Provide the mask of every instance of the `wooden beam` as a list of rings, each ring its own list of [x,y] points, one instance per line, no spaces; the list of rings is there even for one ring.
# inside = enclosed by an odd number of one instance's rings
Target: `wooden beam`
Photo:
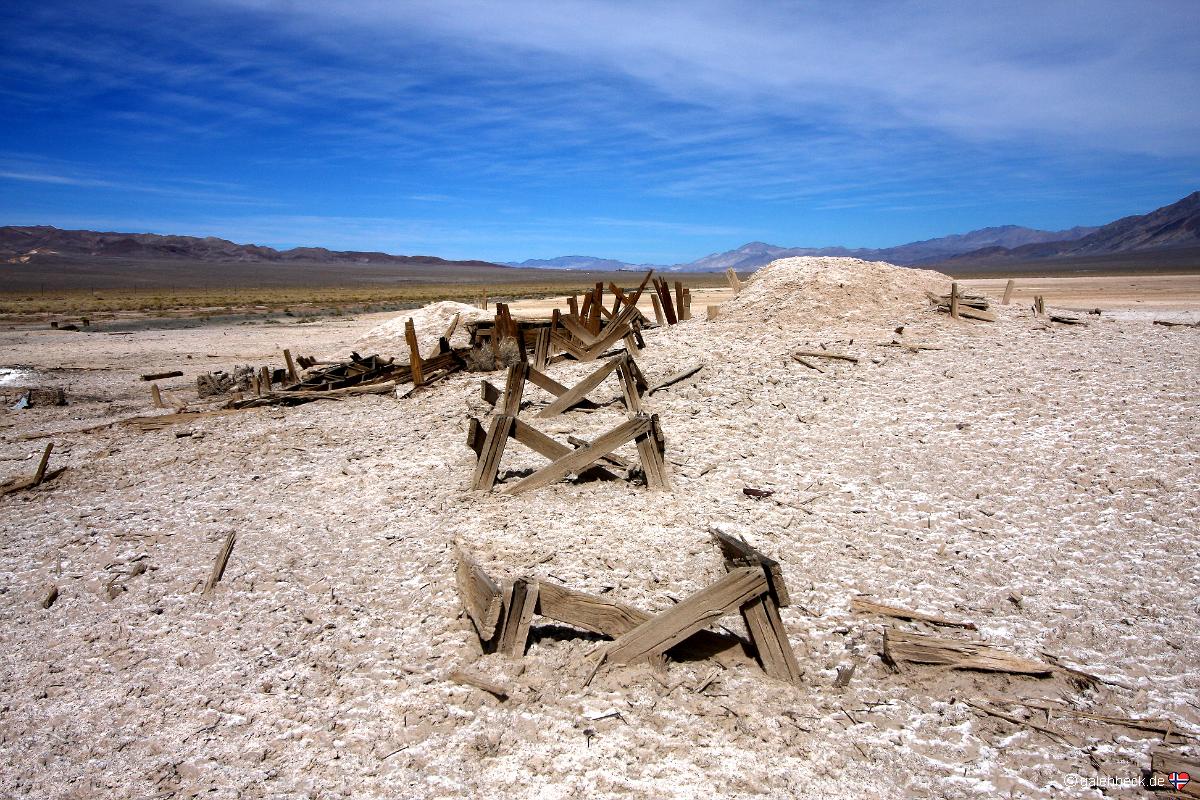
[[[290,382],[294,384],[300,381],[299,375],[290,350],[285,348],[283,352]]]
[[[764,571],[760,568],[738,568],[711,585],[691,595],[673,607],[649,619],[615,640],[606,651],[606,661],[616,664],[624,664],[652,657],[679,643],[717,619],[735,610],[769,590]]]
[[[664,440],[659,422],[658,415],[652,415],[650,429],[635,439],[648,489],[670,491],[671,485],[667,474],[664,456]]]
[[[458,554],[458,563],[456,571],[456,583],[466,611],[482,641],[486,643],[492,640],[497,628],[502,608],[503,595],[499,587],[473,558],[460,550]]]
[[[1015,280],[1010,278],[1007,282],[1001,303],[1006,306],[1010,303],[1011,297],[1015,287]]]
[[[649,388],[646,392],[647,396],[684,380],[700,371],[705,365],[699,364],[669,376],[657,384]]]
[[[741,606],[741,613],[763,669],[771,677],[790,683],[798,683],[803,674],[797,662],[779,613],[779,608],[770,592]]]
[[[469,417],[466,445],[475,452],[477,461],[482,455],[486,438],[486,433],[477,418]]]
[[[453,336],[460,321],[461,317],[461,312],[457,312],[443,335],[443,338],[449,342]]]
[[[859,363],[859,357],[846,354],[822,350],[800,350],[793,353],[793,357],[799,357],[820,358],[847,361],[853,363]]]
[[[573,472],[578,473],[580,469],[596,461],[651,428],[650,417],[642,416],[628,421],[601,435],[588,447],[572,451],[514,484],[505,491],[511,494],[518,494],[539,488],[560,479]]]
[[[511,428],[510,436],[527,447],[552,461],[556,460],[572,452],[572,448],[564,445],[515,417]],[[578,473],[580,477],[614,479],[618,476],[598,464],[583,468]]]
[[[481,379],[480,383],[481,399],[494,407],[499,401],[501,394],[497,388],[486,379]]]
[[[529,367],[528,362],[522,361],[509,367],[501,414],[516,417],[519,413],[522,398]]]
[[[495,483],[503,454],[513,423],[514,417],[501,414],[493,417],[491,424],[475,469],[472,484],[472,489],[486,491],[492,489]]]
[[[563,327],[573,336],[581,342],[587,347],[595,343],[599,337],[593,334],[585,327],[576,320],[570,317],[564,317],[559,320]]]
[[[497,650],[502,654],[519,657],[523,655],[526,647],[530,625],[537,603],[539,589],[537,581],[527,578],[519,578],[513,583]]]
[[[631,415],[637,415],[642,413],[640,390],[631,363],[632,359],[628,353],[617,360],[619,380],[627,413]]]
[[[959,319],[959,287],[957,282],[952,282],[949,300],[950,306],[950,316],[954,319]]]
[[[765,569],[772,596],[780,607],[790,606],[790,596],[784,579],[781,565],[744,541],[733,537],[715,528],[708,529],[720,548],[728,570],[746,566],[757,566]]]
[[[534,349],[533,368],[537,370],[544,370],[547,368],[550,352],[550,328],[546,327],[538,329]]]
[[[414,386],[421,386],[423,382],[423,365],[420,353],[413,320],[410,318],[406,321],[405,328],[405,336],[410,355],[410,364],[411,376]]]
[[[33,477],[33,486],[41,484],[45,478],[50,457],[53,447],[53,442],[48,442],[40,459]]]
[[[659,326],[664,326],[666,323],[662,308],[661,301],[656,291],[651,296],[652,303],[654,312],[656,317],[656,321]]]
[[[230,530],[214,562],[213,567],[208,580],[203,590],[204,594],[209,594],[215,589],[216,585],[222,578],[236,540],[236,532]]]
[[[167,372],[146,374],[141,375],[141,381],[153,381],[176,377],[181,377],[184,373],[181,371],[176,370]]]
[[[678,321],[681,322],[686,320],[685,297],[684,289],[682,281],[675,281],[676,316]]]
[[[614,359],[600,367],[573,387],[570,388],[537,414],[540,419],[559,415],[571,407],[580,400],[585,398],[587,394],[595,388],[610,374],[620,366],[620,359]]]

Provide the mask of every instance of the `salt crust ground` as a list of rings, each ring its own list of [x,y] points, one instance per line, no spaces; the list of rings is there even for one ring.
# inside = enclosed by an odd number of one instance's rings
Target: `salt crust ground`
[[[1148,734],[1055,717],[1049,724],[1082,740],[1078,748],[973,712],[955,698],[1056,698],[1110,713],[1167,715],[1194,729],[1200,722],[1200,582],[1194,568],[1200,507],[1196,390],[1200,352],[1197,331],[1101,317],[1082,329],[1052,326],[1011,305],[995,324],[956,322],[926,309],[924,287],[947,288],[939,276],[836,262],[845,277],[816,289],[801,276],[821,266],[798,262],[767,269],[719,318],[649,333],[641,364],[651,380],[700,361],[703,372],[647,401],[664,423],[676,492],[665,496],[620,483],[559,484],[521,498],[468,492],[472,456],[463,445],[466,416],[482,414],[477,376],[459,375],[409,401],[377,397],[239,414],[143,435],[122,427],[53,437],[66,474],[50,488],[0,500],[0,795],[40,797],[948,797],[1101,797],[1080,778],[1134,776],[1158,740]],[[807,677],[799,688],[776,684],[748,669],[723,670],[702,694],[693,690],[715,667],[674,663],[663,682],[644,667],[603,671],[584,689],[591,643],[542,629],[521,662],[480,655],[454,590],[452,548],[459,541],[497,575],[537,574],[650,609],[662,609],[721,574],[707,525],[735,529],[783,563],[795,602],[782,616]],[[114,337],[45,331],[10,333],[0,339],[0,364],[33,367],[49,382],[67,383],[73,405],[3,415],[0,472],[25,471],[42,443],[18,437],[149,411],[137,372],[160,367],[194,371],[264,361],[281,348],[343,356],[377,319],[288,327],[231,327]],[[885,620],[849,614],[849,598],[862,591],[890,603],[976,621],[984,638],[1031,657],[1045,649],[1121,684],[1082,694],[1057,683],[913,668],[891,676],[877,658]],[[864,357],[858,366],[831,362],[822,376],[786,358],[790,350],[822,344]],[[621,419],[614,407],[543,425],[558,437],[601,431]],[[443,679],[456,666],[477,670],[511,687],[508,703]],[[240,536],[223,583],[210,599],[198,592],[228,531]],[[901,323],[911,338],[945,348],[917,353],[879,347]],[[849,688],[831,687],[839,663],[858,664]],[[539,459],[514,446],[506,468],[532,468]],[[570,384],[591,367],[560,365],[554,374]],[[37,604],[50,581],[62,594],[49,611]],[[776,489],[769,501],[744,497],[743,485]],[[128,590],[110,601],[103,588],[114,578]],[[140,560],[149,571],[124,578]]]

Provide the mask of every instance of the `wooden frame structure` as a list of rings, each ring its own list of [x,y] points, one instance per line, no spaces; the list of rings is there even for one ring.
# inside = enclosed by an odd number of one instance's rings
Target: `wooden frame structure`
[[[552,462],[506,488],[507,493],[518,494],[542,487],[573,473],[583,476],[615,477],[607,467],[629,463],[612,455],[614,450],[631,441],[635,442],[647,486],[651,489],[671,490],[665,459],[665,441],[657,415],[647,415],[642,410],[640,398],[645,382],[629,354],[599,369],[573,389],[568,389],[523,361],[510,367],[503,396],[496,399],[497,412],[485,433],[479,420],[471,418],[468,423],[467,445],[476,452],[476,465],[472,480],[472,489],[486,491],[494,487],[508,439],[513,438]],[[552,439],[518,418],[526,382],[530,380],[557,395],[557,399],[548,407],[554,416],[585,399],[584,395],[615,369],[619,372],[630,418],[590,442],[575,448]],[[486,399],[490,384],[484,383],[482,387]]]
[[[506,590],[489,577],[475,561],[460,551],[457,572],[458,589],[484,649],[518,657],[524,654],[533,617],[537,615],[614,640],[603,651],[601,663],[624,664],[647,660],[660,665],[669,654],[684,658],[711,657],[728,665],[754,655],[768,676],[794,684],[803,677],[777,610],[790,602],[779,564],[746,543],[714,530],[728,570],[724,577],[658,614],[651,614],[629,605],[616,603],[554,583],[525,576],[517,578]],[[750,634],[750,642],[736,635],[707,630],[707,626],[722,616],[740,612]]]

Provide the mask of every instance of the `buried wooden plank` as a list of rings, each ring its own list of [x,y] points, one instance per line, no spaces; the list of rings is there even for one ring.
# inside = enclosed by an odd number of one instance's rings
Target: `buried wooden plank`
[[[1001,302],[1002,305],[1009,305],[1015,286],[1015,280],[1010,278],[1007,282]]]
[[[476,674],[459,669],[451,671],[446,678],[458,684],[471,686],[492,694],[500,700],[506,700],[508,696],[507,691],[502,685]]]
[[[610,374],[620,366],[621,359],[614,359],[600,367],[573,387],[568,389],[551,403],[539,411],[537,415],[540,419],[556,416],[564,412],[581,400],[585,398],[588,393],[594,389]]]
[[[209,594],[215,589],[216,585],[222,578],[233,549],[237,536],[235,531],[230,531],[227,536],[214,562],[212,570],[203,590],[203,594]]]
[[[471,487],[475,490],[490,490],[494,486],[499,466],[514,420],[513,416],[501,414],[494,416],[477,462]]]
[[[850,604],[851,610],[860,613],[877,614],[901,619],[924,622],[935,625],[946,627],[953,627],[971,630],[977,630],[975,623],[951,620],[906,609],[874,602],[863,597],[853,597]]]
[[[527,578],[518,578],[513,584],[505,613],[505,617],[497,649],[502,654],[519,657],[523,655],[527,644],[529,628],[537,603],[539,587],[537,581]]]
[[[486,643],[492,640],[497,628],[502,608],[503,595],[499,587],[473,558],[459,549],[456,573],[456,583],[466,611],[482,641]]]
[[[858,363],[860,358],[847,354],[822,350],[800,350],[793,353],[793,357],[825,358],[824,359],[842,360],[854,363]]]
[[[648,397],[656,392],[680,382],[697,373],[704,368],[704,364],[698,364],[669,376],[653,386],[647,389],[645,393]]]
[[[890,628],[884,632],[884,657],[894,663],[902,661],[919,664],[943,665],[952,669],[986,671],[1049,677],[1054,669],[1048,664],[1023,658],[979,641],[948,639]]]
[[[176,377],[181,377],[184,373],[181,371],[176,370],[167,372],[146,374],[141,375],[141,381],[153,381],[166,379]]]
[[[591,446],[572,451],[514,484],[505,491],[511,494],[518,494],[545,486],[583,468],[650,429],[652,420],[645,415],[625,422],[597,438]]]
[[[605,653],[608,663],[624,664],[655,656],[678,644],[716,619],[738,609],[744,604],[769,591],[764,569],[747,567],[733,570],[711,585],[691,595],[673,607],[649,619],[616,639]]]
[[[782,567],[779,562],[767,556],[743,540],[734,537],[714,527],[710,527],[709,532],[714,538],[719,547],[728,570],[746,566],[760,566],[765,569],[771,593],[779,607],[789,607],[790,597],[783,575]]]

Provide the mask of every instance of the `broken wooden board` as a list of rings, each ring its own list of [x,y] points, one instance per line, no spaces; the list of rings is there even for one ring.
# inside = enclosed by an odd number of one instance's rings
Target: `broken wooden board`
[[[456,571],[456,583],[466,611],[480,638],[485,643],[491,641],[495,634],[499,621],[503,603],[503,596],[500,589],[475,560],[460,550],[458,554],[458,563]]]
[[[698,364],[671,375],[646,390],[646,396],[650,396],[656,392],[680,382],[697,373],[704,368],[704,364]]]
[[[0,496],[6,495],[37,486],[55,479],[65,471],[67,467],[63,467],[48,471],[49,458],[53,448],[53,442],[47,444],[45,448],[33,475],[28,477],[14,477],[0,483]]]
[[[651,428],[651,419],[647,416],[640,416],[622,424],[598,437],[591,446],[574,450],[517,482],[505,490],[508,494],[518,494],[545,486],[589,465]]]
[[[743,540],[735,538],[714,527],[710,527],[709,531],[719,546],[728,569],[751,566],[761,567],[765,569],[771,593],[779,607],[788,607],[790,603],[790,596],[784,579],[781,565],[777,561],[766,556]]]
[[[472,489],[486,491],[491,490],[495,483],[500,462],[515,418],[507,415],[494,416],[477,461],[472,481]]]
[[[941,665],[952,669],[984,671],[1047,677],[1053,673],[1053,666],[1044,663],[1023,658],[978,641],[942,638],[890,628],[884,632],[884,657],[897,664],[902,661],[911,663]]]
[[[978,630],[973,623],[952,620],[875,602],[863,597],[853,597],[850,606],[852,611],[862,613],[875,614],[913,621],[919,621],[940,626],[961,628],[971,630]]]
[[[457,669],[447,674],[447,679],[459,684],[471,686],[492,694],[500,700],[506,700],[508,696],[507,691],[503,686],[476,674]]]
[[[600,367],[573,387],[569,388],[552,402],[538,412],[537,417],[542,418],[553,417],[561,414],[582,400],[606,378],[621,365],[621,359],[614,359]]]
[[[764,569],[747,567],[735,569],[711,585],[693,594],[673,607],[654,616],[616,639],[605,652],[606,660],[614,664],[624,664],[656,656],[684,640],[720,617],[737,610],[743,605],[767,592],[769,588]]]
[[[853,363],[858,363],[860,358],[847,354],[822,350],[800,350],[793,353],[793,357],[820,358],[847,361]]]
[[[671,483],[666,469],[665,454],[665,439],[662,433],[658,415],[650,416],[650,426],[648,430],[636,436],[635,440],[647,486],[651,490],[671,491]]]
[[[523,655],[527,644],[529,628],[537,603],[539,588],[537,581],[526,578],[520,578],[514,581],[506,606],[504,622],[501,628],[497,650],[502,654],[519,657]]]

